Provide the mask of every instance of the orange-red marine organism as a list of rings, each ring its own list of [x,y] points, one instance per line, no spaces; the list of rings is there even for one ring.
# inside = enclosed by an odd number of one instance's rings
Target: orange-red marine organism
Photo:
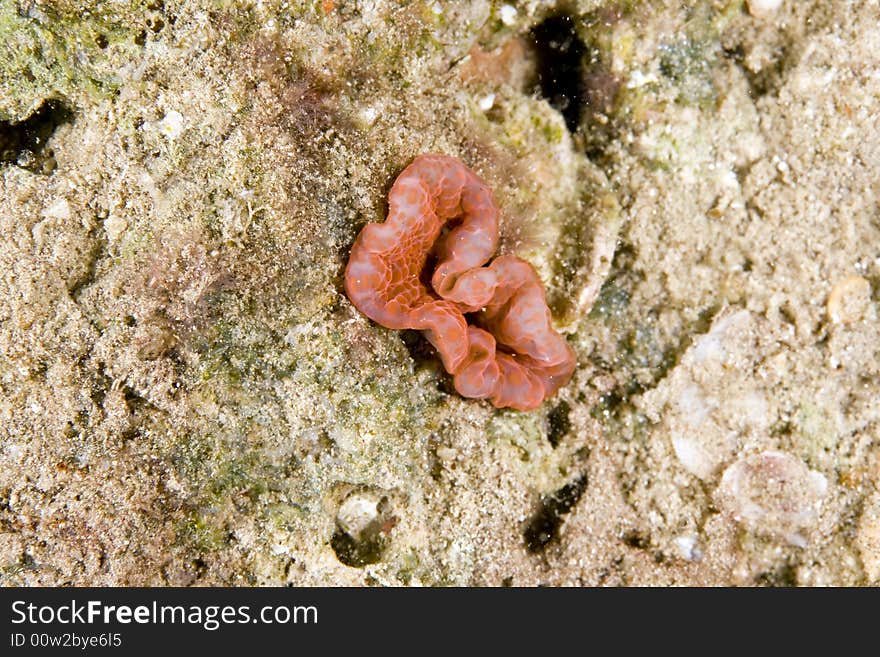
[[[489,187],[458,160],[450,156],[428,154],[417,157],[397,178],[389,194],[389,212],[385,222],[366,225],[353,245],[345,275],[345,288],[349,299],[365,316],[390,329],[419,329],[438,351],[445,369],[453,376],[455,389],[465,397],[490,400],[495,406],[532,411],[569,381],[577,363],[574,352],[551,325],[551,316],[540,279],[531,265],[516,256],[502,255],[486,266],[498,246],[498,210]],[[433,272],[425,271],[430,259],[435,265]]]

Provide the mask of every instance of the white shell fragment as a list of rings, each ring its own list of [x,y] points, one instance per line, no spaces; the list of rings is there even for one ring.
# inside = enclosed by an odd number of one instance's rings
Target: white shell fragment
[[[854,322],[863,317],[867,311],[871,301],[871,285],[869,281],[859,275],[852,275],[843,279],[834,286],[829,294],[826,305],[828,316],[832,323],[837,324]]]
[[[170,142],[178,138],[183,131],[184,123],[184,119],[181,113],[175,110],[169,110],[161,120],[156,123],[156,127],[159,133],[166,137]]]
[[[765,17],[770,15],[777,11],[782,5],[782,0],[748,0],[748,10],[751,15],[757,17]]]
[[[63,197],[58,199],[51,205],[43,211],[43,217],[51,219],[68,220],[71,216],[71,209],[67,200]]]
[[[340,527],[348,534],[354,538],[358,538],[364,530],[368,528],[377,518],[379,514],[378,508],[379,498],[368,493],[356,493],[351,495],[342,503],[337,514],[337,521]]]
[[[104,228],[108,238],[109,242],[114,243],[123,234],[128,227],[128,223],[124,216],[112,212],[104,222]]]
[[[723,474],[719,488],[719,495],[722,508],[747,529],[755,533],[778,537],[795,546],[803,547],[808,543],[803,532],[814,527],[818,519],[818,510],[827,491],[827,479],[821,474],[809,469],[803,461],[787,453],[776,451],[766,451],[742,458],[729,467]]]
[[[680,464],[688,473],[706,481],[713,480],[722,466],[733,459],[739,445],[750,436],[763,435],[767,430],[769,410],[766,392],[753,380],[743,374],[749,370],[753,338],[758,326],[748,310],[727,309],[718,314],[707,333],[697,338],[681,359],[679,366],[655,392],[645,396],[646,409],[655,410],[667,427],[672,449]]]
[[[502,23],[507,26],[511,26],[515,23],[517,16],[517,9],[513,6],[509,4],[505,4],[500,7],[499,12]]]

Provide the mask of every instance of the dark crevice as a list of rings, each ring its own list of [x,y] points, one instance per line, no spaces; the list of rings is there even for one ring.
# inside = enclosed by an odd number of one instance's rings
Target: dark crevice
[[[530,33],[532,49],[537,69],[537,82],[533,91],[545,99],[561,113],[569,130],[575,137],[575,144],[592,161],[603,167],[607,146],[617,138],[618,126],[614,116],[623,82],[622,78],[612,70],[608,39],[609,28],[622,18],[618,8],[605,8],[583,16],[574,16],[563,13],[553,14],[533,28]]]
[[[704,307],[695,319],[687,323],[679,333],[667,334],[658,328],[658,310],[652,310],[635,317],[630,307],[631,299],[646,275],[638,269],[639,255],[631,244],[623,243],[616,250],[611,269],[590,312],[591,319],[605,322],[618,336],[616,349],[610,358],[595,352],[589,358],[599,371],[614,374],[619,384],[603,394],[599,403],[591,410],[591,415],[600,421],[627,420],[637,414],[631,399],[657,387],[679,363],[686,352],[700,337],[708,333],[721,308],[715,304]]]
[[[793,55],[789,46],[780,44],[774,52],[772,61],[757,71],[751,69],[746,64],[746,59],[748,54],[742,44],[737,44],[723,49],[724,56],[736,64],[743,74],[749,86],[749,94],[752,99],[756,100],[764,96],[775,96],[784,83],[788,73],[797,62],[797,58]]]
[[[111,389],[113,382],[111,378],[104,373],[106,370],[106,365],[102,362],[97,363],[97,368],[93,369],[89,368],[84,358],[79,360],[79,364],[83,368],[84,372],[91,380],[92,384],[89,393],[91,399],[97,407],[102,407],[104,403],[106,396]]]
[[[784,563],[775,570],[764,572],[756,576],[755,580],[755,584],[759,586],[772,587],[793,587],[798,584],[797,569],[792,563]]]
[[[87,262],[85,270],[77,277],[69,283],[68,290],[69,297],[78,303],[80,295],[84,289],[91,285],[96,280],[98,269],[98,263],[104,255],[106,250],[106,240],[103,236],[102,232],[92,231],[91,235],[93,241],[87,254]]]
[[[122,385],[122,391],[124,399],[128,408],[133,415],[138,416],[147,410],[154,411],[159,411],[158,407],[136,390],[128,385]]]
[[[595,357],[591,359],[596,367],[606,372],[631,373],[618,378],[626,382],[601,395],[598,403],[591,409],[591,416],[604,423],[611,422],[620,423],[642,417],[632,399],[656,388],[679,363],[681,359],[694,342],[709,332],[712,323],[720,309],[714,305],[704,309],[682,334],[679,340],[662,345],[651,331],[636,328],[625,332],[620,340],[618,352],[622,356],[611,363]],[[643,376],[639,378],[633,374],[641,369]]]
[[[331,539],[331,546],[340,562],[349,567],[361,568],[367,565],[377,563],[382,559],[383,545],[377,540],[358,541],[339,528]]]
[[[377,516],[364,527],[357,530],[352,528],[346,529],[338,521],[336,529],[330,541],[330,545],[339,561],[349,567],[360,568],[381,561],[384,551],[388,547],[390,539],[389,534],[398,522],[398,517],[394,515],[393,508],[387,497],[382,497],[377,506]]]
[[[584,99],[584,88],[582,76],[582,61],[587,50],[585,43],[579,38],[573,18],[565,14],[557,14],[546,19],[532,29],[530,34],[536,55],[538,72],[538,92],[557,110],[561,113],[570,132],[575,133],[580,125]]]
[[[442,375],[443,370],[439,360],[437,351],[419,331],[407,329],[400,331],[400,338],[409,353],[414,365],[418,369],[426,369],[438,373],[437,383],[438,389],[445,394],[456,395],[452,377]]]
[[[0,121],[0,165],[12,164],[36,173],[49,174],[55,167],[54,152],[45,150],[46,144],[59,126],[72,120],[74,113],[61,101],[54,98],[44,101],[30,117],[18,122]]]
[[[207,573],[208,567],[207,563],[201,558],[195,558],[192,562],[191,566],[196,578],[196,579],[200,579]]]
[[[524,540],[529,553],[542,553],[549,544],[559,538],[559,531],[564,520],[564,516],[568,514],[580,498],[587,487],[588,480],[586,475],[582,475],[551,495],[542,497],[539,507],[528,524],[524,531]]]
[[[625,534],[622,539],[627,546],[632,548],[644,550],[649,548],[650,542],[646,536],[637,530],[632,530]]]
[[[556,448],[563,438],[568,434],[571,429],[571,422],[569,416],[571,411],[571,407],[566,401],[562,400],[548,413],[547,420],[547,432],[548,440],[552,447]]]

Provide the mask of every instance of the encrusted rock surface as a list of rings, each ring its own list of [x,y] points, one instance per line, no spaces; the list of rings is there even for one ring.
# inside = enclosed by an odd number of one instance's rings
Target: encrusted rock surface
[[[880,585],[880,321],[880,2],[865,1],[699,2],[491,2],[112,0],[0,0],[0,584],[657,585]],[[502,214],[502,248],[531,261],[544,281],[557,324],[580,359],[572,382],[538,411],[523,414],[460,398],[420,335],[385,330],[360,316],[344,295],[341,281],[349,249],[362,225],[384,219],[388,188],[398,173],[423,151],[459,157],[492,186]]]

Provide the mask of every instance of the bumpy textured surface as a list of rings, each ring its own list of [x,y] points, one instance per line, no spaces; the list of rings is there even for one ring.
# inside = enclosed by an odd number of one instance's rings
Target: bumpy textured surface
[[[742,0],[370,2],[163,0],[0,0],[0,373],[0,586],[661,586],[880,586],[880,80],[880,1],[788,0],[763,18]],[[537,412],[511,412],[437,389],[435,368],[415,366],[401,336],[369,321],[347,300],[340,277],[364,220],[384,222],[390,185],[407,164],[400,156],[431,151],[454,154],[490,183],[501,213],[499,253],[515,253],[532,264],[544,284],[555,325],[579,356],[573,379]],[[581,103],[536,87],[554,79],[573,83]],[[559,624],[553,635],[587,643],[582,626]],[[580,126],[571,134],[560,108],[570,116],[581,105]],[[510,628],[525,639],[544,628]]]
[[[421,155],[398,176],[389,195],[389,214],[384,224],[369,224],[362,230],[352,249],[345,277],[346,293],[357,308],[368,317],[389,329],[420,329],[439,353],[445,369],[454,376],[455,389],[465,397],[490,400],[495,406],[532,411],[570,379],[577,362],[573,351],[553,328],[541,281],[530,264],[515,256],[502,256],[484,267],[498,246],[498,210],[487,185],[453,156]],[[430,258],[437,262],[428,287],[424,274]],[[469,325],[464,314],[473,313],[475,325]]]

